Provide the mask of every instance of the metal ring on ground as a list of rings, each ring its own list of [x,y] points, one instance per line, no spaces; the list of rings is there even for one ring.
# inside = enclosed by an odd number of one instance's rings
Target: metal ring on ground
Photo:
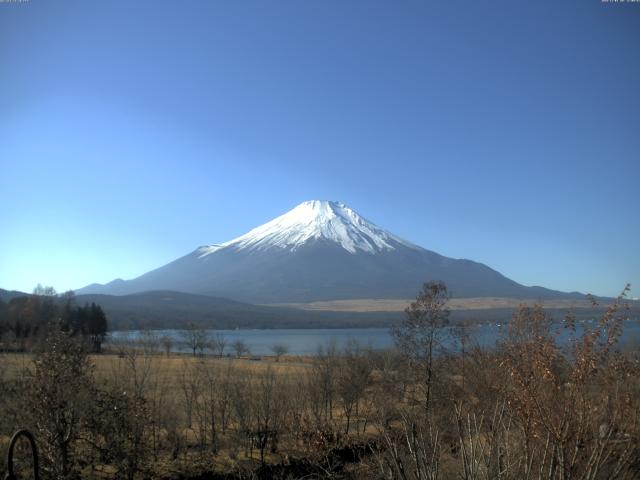
[[[34,436],[32,435],[30,431],[24,429],[16,432],[11,439],[7,455],[7,474],[4,480],[15,480],[15,474],[13,468],[13,459],[15,444],[16,446],[18,440],[21,436],[26,437],[31,447],[33,459],[34,479],[39,480],[38,454]]]

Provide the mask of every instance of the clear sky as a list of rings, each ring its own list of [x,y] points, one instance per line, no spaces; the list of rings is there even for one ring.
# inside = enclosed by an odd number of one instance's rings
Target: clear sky
[[[63,290],[118,278],[132,278],[206,244],[227,241],[309,199],[340,200],[385,229],[441,254],[483,262],[522,284],[616,295],[627,281],[635,285],[632,296],[640,294],[640,3],[603,3],[599,0],[553,1],[298,1],[25,0],[0,3],[0,287],[30,291],[39,282]]]

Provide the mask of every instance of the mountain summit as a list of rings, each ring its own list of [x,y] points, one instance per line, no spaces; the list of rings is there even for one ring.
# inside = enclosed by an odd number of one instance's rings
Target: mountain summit
[[[80,294],[97,293],[123,295],[155,290],[168,290],[221,297],[252,303],[277,303],[366,298],[388,299],[413,297],[425,281],[440,280],[446,282],[454,297],[489,297],[550,298],[568,295],[539,287],[525,287],[483,264],[464,259],[452,259],[410,243],[380,228],[340,202],[314,200],[301,203],[290,211],[228,242],[201,247],[170,263],[131,280],[110,282],[104,285],[94,284],[79,290]]]
[[[232,248],[238,250],[253,250],[264,251],[274,248],[287,249],[293,251],[302,247],[309,242],[320,241],[332,242],[339,245],[347,251],[354,254],[358,252],[375,253],[387,250],[393,250],[400,246],[411,248],[418,248],[411,244],[379,228],[342,203],[330,201],[311,200],[300,204],[288,212],[263,225],[256,228],[237,238],[219,245],[204,246],[199,249],[203,257],[225,248]]]

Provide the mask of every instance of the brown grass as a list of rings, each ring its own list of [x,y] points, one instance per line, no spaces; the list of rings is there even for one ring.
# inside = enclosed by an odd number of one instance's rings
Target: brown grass
[[[396,312],[403,311],[414,299],[353,299],[351,300],[334,300],[303,303],[285,303],[273,304],[269,306],[278,306],[294,308],[304,310],[327,311],[360,312]],[[452,310],[464,310],[503,309],[515,309],[521,304],[530,302],[530,299],[520,299],[496,297],[474,297],[472,298],[459,298],[449,300],[448,307]],[[541,303],[546,308],[586,308],[591,307],[591,302],[586,299],[582,300],[572,299],[559,299],[555,300],[547,300]]]
[[[263,357],[259,360],[252,360],[248,358],[239,358],[227,357],[219,358],[211,356],[194,357],[186,354],[172,354],[168,356],[159,353],[150,357],[152,368],[162,372],[163,377],[167,379],[177,387],[180,376],[186,366],[190,366],[196,363],[203,362],[211,367],[231,365],[235,368],[255,374],[264,372],[270,367],[275,373],[285,375],[299,375],[308,369],[311,363],[311,359],[306,357],[283,356],[278,363],[273,357]],[[29,353],[6,353],[0,355],[0,361],[3,366],[4,379],[14,378],[33,366],[34,355]],[[97,379],[104,379],[114,374],[125,360],[116,354],[108,353],[99,355],[91,355],[90,359],[95,368],[94,372]]]

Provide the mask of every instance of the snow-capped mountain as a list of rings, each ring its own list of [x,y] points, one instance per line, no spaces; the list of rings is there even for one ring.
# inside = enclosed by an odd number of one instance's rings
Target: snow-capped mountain
[[[244,235],[219,245],[204,246],[199,249],[202,258],[224,248],[233,248],[239,251],[244,250],[266,251],[272,248],[288,249],[294,251],[302,247],[309,241],[325,240],[336,243],[349,252],[354,254],[360,252],[375,253],[387,250],[393,250],[400,246],[411,248],[417,247],[379,228],[342,203],[337,202],[313,200],[301,203],[293,209],[269,222],[250,231]]]
[[[167,290],[210,295],[254,303],[304,302],[322,300],[368,298],[412,298],[426,280],[441,280],[446,282],[453,295],[460,297],[489,297],[548,298],[565,294],[538,287],[524,287],[482,264],[468,260],[448,258],[408,242],[378,227],[342,203],[315,200],[302,203],[283,215],[228,242],[200,247],[175,261],[131,280],[115,280],[105,285],[93,284],[79,290],[81,294],[98,293],[121,295],[154,290]]]

